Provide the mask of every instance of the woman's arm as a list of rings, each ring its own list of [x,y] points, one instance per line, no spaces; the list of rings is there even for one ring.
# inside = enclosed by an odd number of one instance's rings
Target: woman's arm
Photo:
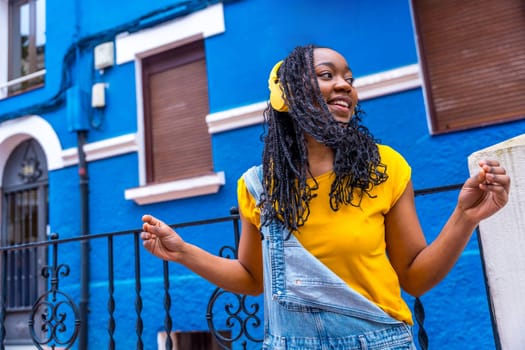
[[[261,238],[258,229],[241,215],[242,231],[239,244],[238,259],[228,259],[211,254],[196,246],[186,242],[170,227],[160,220],[150,215],[144,215],[142,219],[143,223],[143,231],[141,235],[144,247],[152,254],[164,260],[178,262],[219,287],[234,293],[255,295],[260,294],[263,289]]]
[[[414,296],[418,296],[426,292],[442,280],[452,268],[467,244],[475,228],[481,220],[490,216],[507,204],[510,179],[505,170],[495,161],[482,161],[480,165],[480,172],[467,180],[461,189],[456,207],[438,236],[429,246],[426,242],[416,213],[412,183],[408,184],[406,190],[385,218],[387,250],[392,265],[396,271],[403,289]]]

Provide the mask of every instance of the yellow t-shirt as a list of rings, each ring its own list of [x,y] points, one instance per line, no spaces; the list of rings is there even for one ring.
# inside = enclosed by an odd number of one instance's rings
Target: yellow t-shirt
[[[310,201],[310,215],[304,226],[300,227],[295,236],[302,245],[348,284],[352,288],[373,302],[394,318],[413,325],[411,311],[401,296],[401,289],[397,275],[390,263],[386,251],[384,217],[404,192],[411,176],[411,168],[401,155],[388,146],[378,145],[382,163],[387,166],[386,170],[388,178],[385,182],[373,188],[372,193],[376,198],[364,196],[360,208],[349,205],[341,207],[338,211],[333,211],[329,204],[330,187],[333,180],[333,171],[316,177],[318,184],[317,196]],[[239,209],[243,216],[260,228],[260,211],[241,177],[238,182],[238,193]]]

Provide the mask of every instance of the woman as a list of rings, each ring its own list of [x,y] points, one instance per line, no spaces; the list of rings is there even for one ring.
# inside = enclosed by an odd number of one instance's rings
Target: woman
[[[429,246],[425,240],[415,209],[410,167],[399,153],[384,145],[378,145],[367,129],[360,124],[360,112],[353,76],[344,57],[333,49],[305,46],[294,49],[286,59],[275,66],[270,75],[270,103],[265,115],[268,128],[263,154],[263,165],[249,169],[238,181],[238,196],[242,230],[237,260],[212,255],[186,242],[163,222],[149,215],[144,215],[142,238],[145,249],[162,259],[181,263],[223,289],[242,294],[265,294],[265,333],[263,349],[415,349],[411,333],[412,317],[410,310],[401,297],[401,288],[415,296],[420,296],[441,281],[454,265],[480,220],[492,215],[507,203],[510,180],[505,171],[496,161],[481,161],[479,173],[466,181],[459,195],[457,205],[438,237]]]

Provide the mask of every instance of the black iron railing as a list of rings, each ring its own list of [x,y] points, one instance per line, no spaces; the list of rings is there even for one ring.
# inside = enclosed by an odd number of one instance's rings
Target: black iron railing
[[[82,320],[74,297],[61,288],[64,279],[70,278],[71,269],[69,264],[78,264],[78,262],[59,263],[59,251],[64,255],[63,250],[70,244],[99,240],[105,242],[107,253],[107,335],[107,349],[117,349],[116,323],[118,319],[115,314],[117,299],[115,295],[115,240],[122,235],[132,239],[134,292],[135,308],[135,349],[144,349],[143,275],[141,271],[141,244],[138,230],[124,231],[61,239],[55,234],[51,235],[48,241],[31,243],[14,246],[0,247],[1,280],[0,299],[0,350],[4,349],[9,336],[5,328],[6,315],[9,311],[6,305],[7,290],[6,267],[9,254],[13,254],[17,251],[45,247],[49,249],[50,258],[47,265],[42,268],[40,275],[48,281],[47,288],[34,303],[27,324],[33,345],[39,349],[68,349],[76,345]],[[217,349],[248,349],[259,347],[262,341],[263,319],[262,298],[240,295],[217,288],[212,292],[208,302],[205,317]],[[212,219],[171,225],[175,230],[192,226],[202,226],[228,222],[232,223],[233,244],[221,247],[218,254],[223,257],[236,258],[240,238],[239,215],[236,208],[232,208],[228,216]],[[172,296],[170,292],[170,263],[163,261],[162,266],[162,275],[163,285],[162,298],[164,314],[163,331],[170,336],[173,332],[173,315],[178,310],[172,310]],[[416,299],[414,306],[415,319],[418,324],[418,337],[421,348],[428,346],[428,338],[423,327],[424,313],[420,300]],[[460,184],[444,187],[415,191],[417,196],[460,189]],[[175,349],[174,338],[166,335],[164,349]]]
[[[61,288],[72,270],[69,263],[59,263],[59,255],[64,256],[63,249],[69,249],[68,244],[105,240],[107,252],[107,332],[108,336],[107,349],[116,349],[116,321],[115,312],[117,300],[115,298],[115,253],[114,240],[121,236],[131,237],[133,243],[136,349],[144,349],[143,295],[142,290],[143,278],[141,270],[141,255],[142,245],[139,238],[140,230],[123,231],[60,239],[57,234],[50,235],[48,241],[36,242],[12,246],[0,247],[0,266],[1,270],[0,291],[0,350],[4,349],[7,343],[15,337],[10,338],[5,326],[6,316],[11,311],[6,302],[8,294],[8,256],[17,252],[39,248],[48,248],[50,256],[49,263],[41,268],[41,277],[47,280],[48,289],[42,293],[34,303],[27,324],[31,340],[37,349],[68,349],[77,344],[81,322],[78,304],[72,295]],[[258,315],[259,307],[258,303],[246,306],[246,297],[234,295],[243,303],[235,306],[229,297],[223,311],[229,315],[226,319],[226,326],[239,331],[227,332],[215,326],[216,305],[227,294],[235,295],[217,288],[209,300],[206,317],[210,330],[217,339],[218,346],[229,349],[234,341],[245,342],[247,347],[247,341],[241,340],[250,333],[245,318],[256,321],[256,327],[262,324]],[[229,216],[217,218],[171,225],[175,229],[192,226],[200,226],[231,222],[233,226],[233,245],[220,248],[219,254],[225,257],[236,258],[240,235],[238,210],[233,207]],[[164,331],[171,335],[173,322],[171,314],[172,303],[170,293],[169,262],[163,261],[163,284]],[[171,337],[166,337],[165,349],[173,349],[174,345]],[[260,342],[261,338],[248,336],[249,341]],[[237,312],[235,307],[240,307]]]

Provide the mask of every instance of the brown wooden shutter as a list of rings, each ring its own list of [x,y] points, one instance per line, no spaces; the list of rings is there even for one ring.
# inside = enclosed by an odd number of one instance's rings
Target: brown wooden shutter
[[[421,63],[424,71],[426,93],[433,133],[440,133],[525,118],[525,0],[413,0],[412,2],[419,42]]]
[[[147,179],[148,183],[157,183],[209,174],[213,171],[211,149],[211,140],[205,119],[209,112],[207,75],[203,41],[197,41],[154,56],[143,60],[143,74],[144,96]]]

